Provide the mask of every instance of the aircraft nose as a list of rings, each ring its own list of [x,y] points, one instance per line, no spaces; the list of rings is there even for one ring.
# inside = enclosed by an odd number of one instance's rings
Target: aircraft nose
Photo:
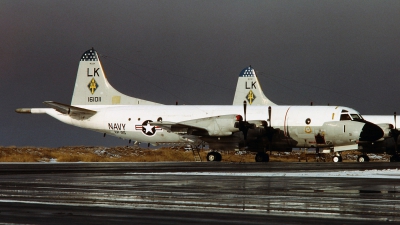
[[[362,141],[369,141],[371,142],[376,141],[382,138],[384,134],[383,130],[378,126],[370,122],[366,121],[364,126],[363,126],[361,134],[360,132],[360,136],[359,140]]]

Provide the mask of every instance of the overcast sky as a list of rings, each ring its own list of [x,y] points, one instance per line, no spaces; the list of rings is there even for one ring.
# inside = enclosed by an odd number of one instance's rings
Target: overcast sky
[[[221,1],[83,1],[35,1],[1,0],[0,5],[0,99],[1,107],[0,146],[33,146],[102,145],[107,146],[124,145],[128,142],[112,137],[103,138],[102,134],[66,125],[46,115],[27,115],[14,113],[14,109],[22,107],[45,107],[41,102],[49,100],[70,104],[78,65],[81,54],[93,46],[101,56],[104,69],[111,84],[118,90],[128,95],[166,104],[202,104],[225,105],[232,103],[238,75],[245,66],[252,65],[256,70],[265,94],[275,103],[282,104],[308,105],[312,101],[316,105],[341,105],[353,108],[364,114],[392,114],[396,110],[400,115],[400,1],[367,1],[319,1]]]

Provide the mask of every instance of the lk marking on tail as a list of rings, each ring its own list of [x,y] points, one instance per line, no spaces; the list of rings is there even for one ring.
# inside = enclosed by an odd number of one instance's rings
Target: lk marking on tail
[[[92,74],[89,74],[89,68],[87,68],[87,76],[89,77],[93,77],[97,75],[99,77],[100,76],[98,71],[99,71],[100,68],[93,68],[94,72],[92,76]]]
[[[248,89],[256,89],[256,83],[258,82],[251,82],[251,86],[249,88],[246,81],[245,83],[245,88]]]

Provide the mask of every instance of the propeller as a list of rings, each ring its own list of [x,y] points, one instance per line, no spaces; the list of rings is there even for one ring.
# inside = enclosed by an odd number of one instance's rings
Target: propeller
[[[269,123],[269,127],[271,127],[271,113],[272,109],[270,105],[268,108],[268,114],[269,118],[268,119]]]
[[[394,139],[395,143],[395,152],[397,153],[398,148],[397,143],[400,132],[397,129],[397,115],[395,111],[394,113],[394,129],[391,129],[391,135]]]
[[[246,113],[247,106],[247,102],[245,101],[243,102],[244,116],[244,121],[242,117],[243,116],[237,115],[236,118],[237,122],[235,124],[235,128],[239,128],[239,130],[243,132],[245,142],[247,140],[247,136],[248,130],[249,129],[253,127],[253,125],[247,122],[246,117],[247,111]]]
[[[243,102],[244,112],[244,120],[246,123],[246,114],[247,102],[245,101]]]
[[[265,131],[265,136],[268,138],[269,144],[270,153],[272,150],[272,141],[275,131],[275,130],[272,126],[272,121],[271,119],[272,109],[270,105],[268,108],[268,126],[266,126],[264,127]]]
[[[247,140],[247,136],[248,130],[249,129],[248,124],[246,119],[246,115],[247,103],[245,100],[243,103],[244,113],[244,117],[243,126],[242,124],[243,128],[242,130],[244,137],[245,142]]]

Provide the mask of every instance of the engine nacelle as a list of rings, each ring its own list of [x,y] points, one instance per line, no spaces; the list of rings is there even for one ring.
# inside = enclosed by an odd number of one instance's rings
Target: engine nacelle
[[[393,130],[393,125],[388,123],[383,123],[385,124],[375,124],[378,126],[382,129],[384,133],[383,138],[385,139],[391,137],[392,137],[391,132],[392,128]]]

